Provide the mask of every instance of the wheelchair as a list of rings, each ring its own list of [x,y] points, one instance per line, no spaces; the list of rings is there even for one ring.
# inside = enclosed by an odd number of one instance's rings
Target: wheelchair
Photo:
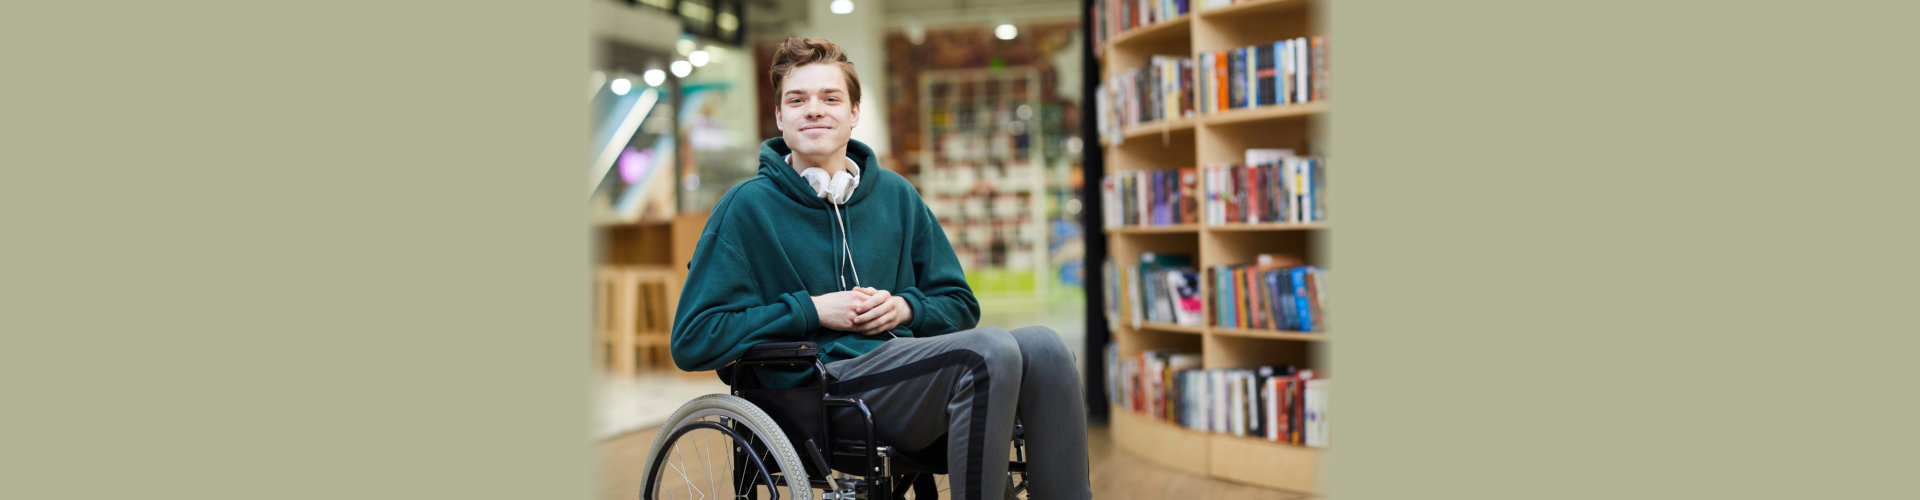
[[[818,346],[813,341],[756,344],[739,360],[716,372],[730,387],[730,394],[708,394],[682,405],[663,425],[648,453],[640,498],[644,500],[717,498],[854,500],[937,499],[947,472],[945,436],[936,440],[933,446],[915,453],[905,453],[875,439],[873,414],[862,399],[828,394]],[[1005,498],[1024,498],[1027,486],[1023,427],[1015,422]],[[802,387],[775,389],[761,386],[755,370],[803,370],[812,368],[812,378]],[[861,418],[865,435],[853,437],[834,436],[828,418],[831,408],[849,408]]]

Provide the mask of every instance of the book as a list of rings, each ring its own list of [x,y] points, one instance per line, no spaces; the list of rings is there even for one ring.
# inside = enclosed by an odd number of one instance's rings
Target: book
[[[1311,52],[1310,73],[1312,77],[1312,81],[1310,85],[1312,89],[1311,94],[1312,100],[1319,101],[1327,99],[1326,80],[1327,76],[1326,59],[1326,40],[1324,36],[1315,36],[1310,38]]]
[[[1325,448],[1328,444],[1327,433],[1327,394],[1330,383],[1329,379],[1317,378],[1304,381],[1303,397],[1305,406],[1305,418],[1303,444],[1308,446]]]
[[[1199,277],[1198,272],[1189,267],[1183,267],[1165,272],[1169,288],[1173,290],[1173,296],[1174,302],[1173,315],[1174,322],[1181,325],[1201,325],[1202,308],[1199,287]]]
[[[1178,223],[1185,224],[1199,223],[1198,205],[1199,201],[1199,185],[1197,168],[1191,167],[1183,167],[1178,169],[1179,189],[1178,194],[1179,212]]]
[[[1308,267],[1306,277],[1306,293],[1309,301],[1307,310],[1314,322],[1315,331],[1324,331],[1327,319],[1321,304],[1321,292],[1317,285],[1321,274],[1321,269],[1317,267]]]
[[[1308,56],[1306,40],[1302,38],[1290,42],[1290,47],[1294,52],[1294,60],[1297,67],[1294,76],[1296,80],[1294,88],[1296,98],[1291,102],[1307,102],[1310,96],[1308,86],[1308,73],[1304,64]]]

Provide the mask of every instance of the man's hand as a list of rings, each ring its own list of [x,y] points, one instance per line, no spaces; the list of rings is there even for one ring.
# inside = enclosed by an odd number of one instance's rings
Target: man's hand
[[[866,335],[875,335],[892,330],[911,321],[912,317],[912,310],[902,297],[892,295],[889,291],[863,287],[855,287],[854,291],[866,294],[865,300],[855,306],[856,317],[853,321],[853,331]]]
[[[830,329],[846,331],[855,331],[856,327],[855,319],[861,314],[856,310],[861,304],[866,303],[869,297],[869,293],[861,291],[857,290],[836,292],[812,297],[817,316],[821,325]]]

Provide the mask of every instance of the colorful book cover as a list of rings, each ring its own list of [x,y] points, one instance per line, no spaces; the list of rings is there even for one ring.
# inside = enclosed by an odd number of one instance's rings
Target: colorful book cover
[[[1306,286],[1309,303],[1308,311],[1314,322],[1315,331],[1326,331],[1327,318],[1324,312],[1321,296],[1322,292],[1318,284],[1323,271],[1317,267],[1309,267],[1306,276]]]
[[[1311,38],[1312,50],[1311,72],[1312,78],[1311,85],[1312,89],[1311,96],[1314,101],[1326,100],[1327,63],[1326,58],[1326,40],[1324,36],[1316,36]]]
[[[1179,186],[1179,222],[1183,224],[1192,224],[1198,222],[1199,185],[1197,168],[1191,167],[1183,167],[1178,170]]]
[[[1227,56],[1228,51],[1215,51],[1213,60],[1215,85],[1215,111],[1224,111],[1228,109],[1228,80],[1229,76]]]
[[[1310,312],[1310,307],[1306,285],[1306,266],[1301,266],[1290,269],[1290,277],[1293,288],[1294,307],[1299,318],[1298,331],[1313,331],[1315,327],[1314,319]]]

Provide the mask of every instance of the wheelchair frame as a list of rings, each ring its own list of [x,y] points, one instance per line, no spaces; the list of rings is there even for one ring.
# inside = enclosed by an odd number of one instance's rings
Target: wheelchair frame
[[[787,437],[803,465],[810,488],[823,490],[822,500],[891,500],[904,497],[911,490],[918,499],[938,499],[934,474],[946,474],[946,467],[926,464],[875,440],[873,412],[861,398],[828,394],[825,367],[819,359],[816,342],[784,342],[756,344],[740,359],[715,373],[729,385],[731,395],[742,399],[765,412]],[[775,491],[788,480],[786,474],[760,460],[768,443],[739,439],[753,432],[744,422],[732,421],[721,430],[747,446],[734,448],[734,464],[753,464],[761,470],[736,465],[731,473],[734,485],[747,484],[749,492],[763,486]],[[756,369],[763,368],[812,368],[811,385],[780,389],[759,388]],[[1025,489],[1027,479],[1022,426],[1016,421],[1013,447],[1016,458],[1008,463],[1007,496],[1012,497]],[[835,440],[829,413],[835,407],[854,409],[862,420],[862,440]],[[818,413],[803,418],[795,414],[812,411],[817,407],[795,408],[780,406],[769,399],[778,396],[796,404],[818,392]],[[673,433],[670,439],[696,427],[722,427],[704,422],[660,432]],[[648,498],[655,480],[651,472],[641,497]],[[817,418],[817,425],[808,425],[807,418]],[[830,461],[835,457],[845,457],[851,460]],[[742,497],[752,497],[751,493],[739,492]],[[833,478],[836,472],[844,474],[840,479]],[[857,468],[861,473],[848,471]]]

